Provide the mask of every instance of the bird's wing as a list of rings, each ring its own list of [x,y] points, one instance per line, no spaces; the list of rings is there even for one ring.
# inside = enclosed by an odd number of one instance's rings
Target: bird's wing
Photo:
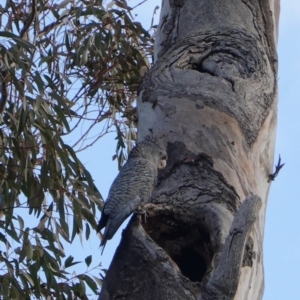
[[[142,201],[144,197],[149,197],[155,181],[157,175],[157,171],[153,165],[148,161],[144,159],[131,159],[125,164],[114,181],[110,189],[109,195],[105,204],[104,211],[106,215],[109,215],[109,218],[113,218],[118,215],[119,215],[121,211],[126,210],[126,214],[131,209],[133,209],[129,214],[137,208],[133,208],[135,200],[134,200],[138,195]],[[131,203],[132,201],[132,205],[127,203]]]

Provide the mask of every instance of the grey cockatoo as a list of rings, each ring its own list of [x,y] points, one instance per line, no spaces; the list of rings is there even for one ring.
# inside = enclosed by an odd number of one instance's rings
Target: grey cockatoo
[[[127,217],[138,209],[141,202],[149,198],[151,194],[152,189],[157,183],[157,170],[166,167],[167,154],[165,148],[157,138],[152,136],[147,136],[143,141],[138,143],[130,152],[128,159],[113,182],[111,186],[107,200],[105,201],[100,220],[97,227],[97,233],[105,227],[100,246],[103,246],[102,254],[106,243],[106,242],[113,237],[115,233]]]

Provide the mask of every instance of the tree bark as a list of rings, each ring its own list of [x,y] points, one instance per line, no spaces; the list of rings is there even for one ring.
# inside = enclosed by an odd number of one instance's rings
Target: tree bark
[[[165,0],[162,5],[161,16],[155,43],[155,64],[145,76],[139,90],[138,105],[138,132],[141,139],[151,132],[162,139],[167,147],[168,157],[167,167],[159,173],[159,181],[146,205],[149,215],[146,223],[141,223],[139,217],[134,216],[127,227],[105,278],[99,299],[162,299],[246,299],[251,300],[262,299],[264,289],[262,252],[265,212],[269,187],[268,176],[272,172],[276,123],[277,89],[277,59],[276,48],[279,12],[279,1],[265,0]]]

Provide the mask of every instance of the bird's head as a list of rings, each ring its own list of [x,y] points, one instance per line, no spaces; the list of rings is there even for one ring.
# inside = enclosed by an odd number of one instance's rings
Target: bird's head
[[[148,160],[154,164],[158,169],[163,169],[166,165],[167,157],[167,153],[165,148],[163,145],[156,137],[152,136],[147,136],[143,141],[138,143],[132,150],[130,154],[129,158],[134,157],[142,157]]]

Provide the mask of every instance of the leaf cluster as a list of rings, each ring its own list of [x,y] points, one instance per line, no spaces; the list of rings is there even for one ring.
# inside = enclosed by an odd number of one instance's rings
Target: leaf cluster
[[[102,208],[103,200],[90,174],[78,157],[78,152],[90,147],[107,132],[115,131],[117,140],[116,155],[120,166],[126,157],[124,150],[135,137],[135,106],[136,92],[142,73],[149,68],[149,58],[152,54],[152,39],[140,23],[134,21],[126,1],[115,1],[107,6],[99,0],[31,1],[7,1],[4,7],[0,5],[0,74],[6,74],[5,78],[0,75],[1,93],[7,95],[4,110],[0,117],[0,235],[0,295],[7,299],[32,299],[50,296],[59,299],[85,299],[87,291],[86,286],[96,294],[102,281],[100,277],[89,274],[92,269],[78,275],[71,274],[68,269],[78,263],[72,256],[66,256],[63,243],[72,243],[77,236],[89,239],[91,231],[96,228],[95,212]],[[92,263],[92,256],[87,256],[85,261],[87,268]]]

